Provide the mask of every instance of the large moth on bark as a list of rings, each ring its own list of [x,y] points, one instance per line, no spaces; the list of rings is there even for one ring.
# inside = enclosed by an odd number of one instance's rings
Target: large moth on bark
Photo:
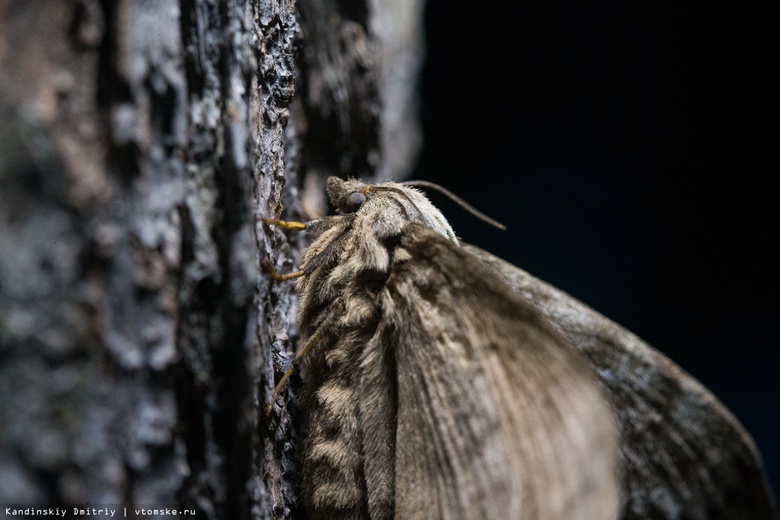
[[[299,226],[318,236],[305,254],[298,282],[300,331],[308,343],[298,357],[305,371],[299,402],[302,421],[300,434],[301,492],[309,518],[346,519],[457,519],[500,518],[536,520],[638,518],[701,519],[772,519],[772,500],[754,443],[735,418],[700,384],[650,346],[581,303],[519,269],[479,249],[460,243],[442,214],[417,189],[397,183],[368,184],[331,177],[326,192],[337,214]],[[290,223],[268,220],[285,228]]]

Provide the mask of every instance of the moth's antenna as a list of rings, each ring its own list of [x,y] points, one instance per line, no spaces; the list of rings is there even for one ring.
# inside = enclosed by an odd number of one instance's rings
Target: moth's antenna
[[[488,224],[501,230],[506,230],[506,226],[479,211],[475,208],[453,193],[445,188],[430,181],[418,180],[400,182],[399,184],[406,186],[429,188],[439,192],[447,197],[463,209],[470,213],[477,218]]]

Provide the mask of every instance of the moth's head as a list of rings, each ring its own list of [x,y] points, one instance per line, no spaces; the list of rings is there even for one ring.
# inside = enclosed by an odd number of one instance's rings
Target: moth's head
[[[455,234],[444,216],[428,199],[423,193],[413,188],[391,182],[372,185],[354,179],[344,180],[337,177],[329,177],[326,184],[326,190],[330,203],[338,214],[356,214],[367,219],[376,224],[376,227],[399,231],[408,222],[415,222],[430,228],[449,239],[458,242]]]

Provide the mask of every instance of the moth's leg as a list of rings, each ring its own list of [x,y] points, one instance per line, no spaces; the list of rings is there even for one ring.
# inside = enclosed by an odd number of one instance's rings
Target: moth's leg
[[[295,230],[297,231],[306,230],[306,223],[299,222],[293,221],[286,221],[277,219],[267,218],[263,218],[261,219],[264,223],[288,230]]]
[[[263,266],[273,280],[281,282],[290,280],[298,278],[304,275],[304,273],[302,270],[291,272],[292,273],[283,274],[276,272],[269,259],[263,262]]]
[[[262,221],[267,224],[289,230],[296,230],[294,231],[306,230],[307,226],[306,223],[268,218],[261,218]],[[304,275],[303,271],[297,271],[286,274],[277,273],[268,259],[263,264],[265,269],[273,280],[280,282],[298,278]]]
[[[303,352],[311,348],[309,345],[316,341],[319,336],[315,333],[304,348],[293,360],[292,366],[287,370],[275,388],[272,401],[267,410],[267,414],[270,415],[273,406],[287,381],[297,368],[297,362]],[[264,260],[263,266],[273,280],[281,282],[301,277],[305,273],[301,270],[285,274],[277,273],[270,260]],[[287,221],[270,218],[261,218],[264,223],[287,230],[299,231],[306,230],[306,224],[301,222]]]
[[[285,373],[275,388],[273,398],[271,403],[267,409],[267,414],[270,415],[273,406],[284,387],[287,381],[297,369],[300,361],[318,342],[326,329],[332,326],[332,322],[338,315],[343,314],[345,308],[342,303],[338,303],[330,313],[319,326],[312,335],[301,350],[297,353],[292,362],[291,366]]]
[[[297,353],[292,362],[291,366],[285,373],[275,387],[272,401],[267,410],[267,413],[270,414],[272,410],[273,405],[276,401],[288,380],[297,369],[300,360],[319,340],[326,325],[324,325],[317,329],[307,342],[305,346]]]

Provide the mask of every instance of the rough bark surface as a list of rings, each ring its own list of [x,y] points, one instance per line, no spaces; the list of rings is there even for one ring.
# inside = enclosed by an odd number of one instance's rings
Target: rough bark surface
[[[270,417],[266,412],[275,379],[287,368],[296,339],[293,284],[272,283],[259,267],[268,258],[279,271],[294,270],[305,240],[262,225],[261,216],[303,219],[298,193],[306,185],[309,214],[322,210],[317,185],[324,176],[402,177],[409,171],[419,143],[414,82],[420,61],[421,1],[247,0],[0,0],[0,289],[0,505],[168,507],[196,509],[198,518],[297,518],[294,407],[277,405]]]

